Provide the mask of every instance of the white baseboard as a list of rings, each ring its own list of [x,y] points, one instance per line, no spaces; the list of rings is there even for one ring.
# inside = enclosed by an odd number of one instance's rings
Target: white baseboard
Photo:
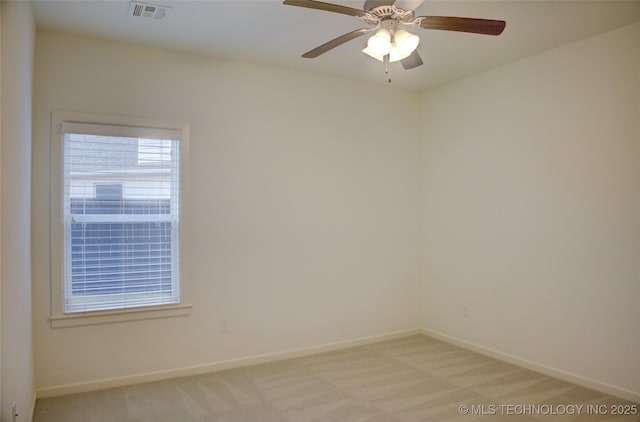
[[[432,330],[424,327],[421,332],[426,335],[490,357],[510,363],[550,376],[560,379],[585,387],[611,395],[635,402],[640,402],[640,392],[630,390],[605,383],[548,366],[521,358],[489,348]]]
[[[36,391],[36,398],[45,398],[80,393],[161,380],[207,373],[294,358],[369,344],[377,342],[399,338],[422,333],[421,329],[416,328],[333,343],[280,352],[250,356],[242,358],[167,370],[82,382],[41,388]]]
[[[30,415],[28,415],[27,419],[29,422],[33,422],[33,419],[35,415],[35,410],[37,398],[37,395],[35,391],[33,394],[33,398],[31,407],[30,411]]]

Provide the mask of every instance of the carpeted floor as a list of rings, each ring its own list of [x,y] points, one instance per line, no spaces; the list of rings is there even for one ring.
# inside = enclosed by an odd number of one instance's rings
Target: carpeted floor
[[[375,422],[398,421],[438,421],[515,420],[640,421],[640,405],[620,399],[506,363],[421,335],[333,352],[208,374],[68,396],[37,400],[34,422],[147,421],[151,422],[214,421],[270,422],[275,421],[362,421]],[[633,413],[635,408],[635,415],[612,415],[615,411]]]

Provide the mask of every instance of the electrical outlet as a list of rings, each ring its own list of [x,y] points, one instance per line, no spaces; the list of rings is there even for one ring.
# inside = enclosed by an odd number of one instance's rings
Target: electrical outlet
[[[469,316],[468,307],[469,306],[465,305],[463,307],[463,317],[466,318]]]
[[[222,319],[220,322],[219,326],[219,330],[221,334],[225,334],[229,332],[229,321],[226,319]]]

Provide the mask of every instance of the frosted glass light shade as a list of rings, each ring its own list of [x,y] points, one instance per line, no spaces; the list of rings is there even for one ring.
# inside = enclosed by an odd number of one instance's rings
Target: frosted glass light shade
[[[408,56],[416,49],[420,41],[419,37],[404,30],[399,30],[395,32],[394,39],[395,44],[400,54]]]
[[[375,59],[381,62],[384,60],[384,56],[379,55],[374,52],[368,47],[366,47],[366,48],[362,50],[362,52]]]
[[[389,55],[389,62],[395,62],[400,61],[410,56],[412,51],[410,52],[404,52],[398,48],[395,42],[392,44],[392,48]]]
[[[391,36],[388,30],[384,29],[381,29],[374,35],[370,37],[367,43],[368,48],[375,54],[380,56],[384,56],[390,53],[391,49]]]

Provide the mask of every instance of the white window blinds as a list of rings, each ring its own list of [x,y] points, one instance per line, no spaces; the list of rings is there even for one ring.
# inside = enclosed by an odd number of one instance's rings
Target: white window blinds
[[[175,304],[180,302],[179,270],[180,218],[180,131],[170,130],[74,123],[64,123],[63,128],[64,300],[64,312],[69,313]]]

